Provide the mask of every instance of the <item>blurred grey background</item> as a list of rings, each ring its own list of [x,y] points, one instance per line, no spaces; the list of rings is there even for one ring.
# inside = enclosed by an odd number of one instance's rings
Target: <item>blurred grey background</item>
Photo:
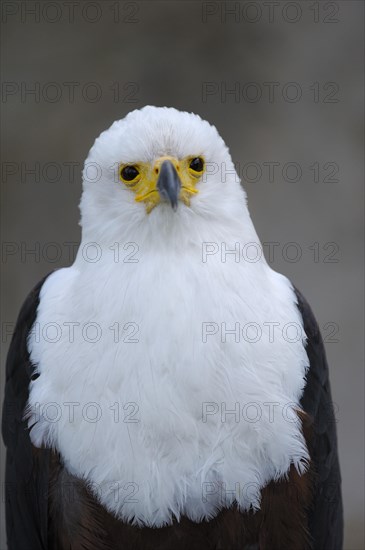
[[[248,196],[250,211],[260,237],[265,244],[268,258],[273,267],[287,276],[300,288],[313,307],[324,335],[331,372],[333,397],[336,404],[346,523],[345,550],[363,550],[364,489],[363,278],[363,1],[231,2],[168,1],[104,2],[2,2],[2,113],[3,151],[2,174],[2,383],[4,379],[4,362],[12,328],[23,299],[36,282],[50,270],[72,263],[74,245],[80,238],[78,203],[81,189],[80,169],[91,145],[101,131],[133,109],[148,104],[172,106],[197,113],[217,126],[239,167]],[[1,550],[6,548],[4,523],[1,517]],[[4,455],[2,451],[2,482]]]

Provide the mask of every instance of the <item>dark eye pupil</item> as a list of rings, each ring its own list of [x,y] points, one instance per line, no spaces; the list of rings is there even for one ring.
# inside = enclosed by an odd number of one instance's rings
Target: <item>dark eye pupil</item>
[[[197,172],[201,172],[203,170],[204,164],[203,159],[199,157],[195,158],[190,162],[190,168],[193,170]]]
[[[122,169],[121,174],[124,180],[128,181],[132,181],[133,180],[137,177],[139,173],[137,169],[133,166],[127,166]]]

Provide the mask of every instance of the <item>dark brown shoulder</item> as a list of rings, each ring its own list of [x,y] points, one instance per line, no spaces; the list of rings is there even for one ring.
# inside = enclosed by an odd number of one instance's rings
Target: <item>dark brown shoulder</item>
[[[46,278],[43,278],[29,294],[20,311],[15,328],[7,357],[5,391],[2,422],[2,434],[6,448],[5,503],[8,550],[18,550],[24,548],[30,548],[34,550],[46,548],[47,524],[47,500],[46,496],[48,480],[48,450],[35,450],[31,443],[27,424],[23,417],[29,393],[29,385],[34,369],[30,361],[27,345],[27,337],[36,318],[40,292]]]
[[[322,337],[315,317],[308,303],[299,291],[295,289],[299,309],[303,319],[304,329],[307,336],[306,349],[310,365],[306,378],[306,383],[301,401],[302,409],[312,418],[311,433],[309,447],[314,475],[313,499],[309,514],[309,526],[313,547],[317,550],[341,550],[343,543],[343,517],[341,487],[341,479],[338,452],[335,408],[332,398],[329,374],[329,369]]]

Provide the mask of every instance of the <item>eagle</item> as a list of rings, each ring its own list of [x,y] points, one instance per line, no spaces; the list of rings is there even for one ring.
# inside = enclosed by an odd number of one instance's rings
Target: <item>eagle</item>
[[[6,449],[6,525],[9,550],[183,550],[341,550],[343,533],[341,489],[335,418],[325,351],[318,324],[305,298],[286,277],[269,268],[248,211],[246,196],[228,149],[215,127],[195,114],[164,107],[146,106],[117,121],[97,138],[83,167],[83,192],[80,203],[82,239],[73,265],[50,272],[29,294],[20,311],[8,353],[2,430]]]

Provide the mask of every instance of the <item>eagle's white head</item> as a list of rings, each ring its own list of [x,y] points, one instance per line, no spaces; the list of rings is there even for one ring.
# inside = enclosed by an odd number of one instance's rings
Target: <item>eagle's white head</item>
[[[241,220],[247,212],[245,196],[227,147],[215,128],[195,114],[179,111],[173,108],[147,106],[142,109],[131,112],[124,119],[117,121],[97,138],[85,163],[83,174],[83,194],[81,204],[83,239],[96,240],[101,244],[124,238],[129,234],[134,238],[142,233],[154,235],[178,230],[196,237],[201,223],[214,223],[216,228],[220,221],[224,226],[236,218]]]

